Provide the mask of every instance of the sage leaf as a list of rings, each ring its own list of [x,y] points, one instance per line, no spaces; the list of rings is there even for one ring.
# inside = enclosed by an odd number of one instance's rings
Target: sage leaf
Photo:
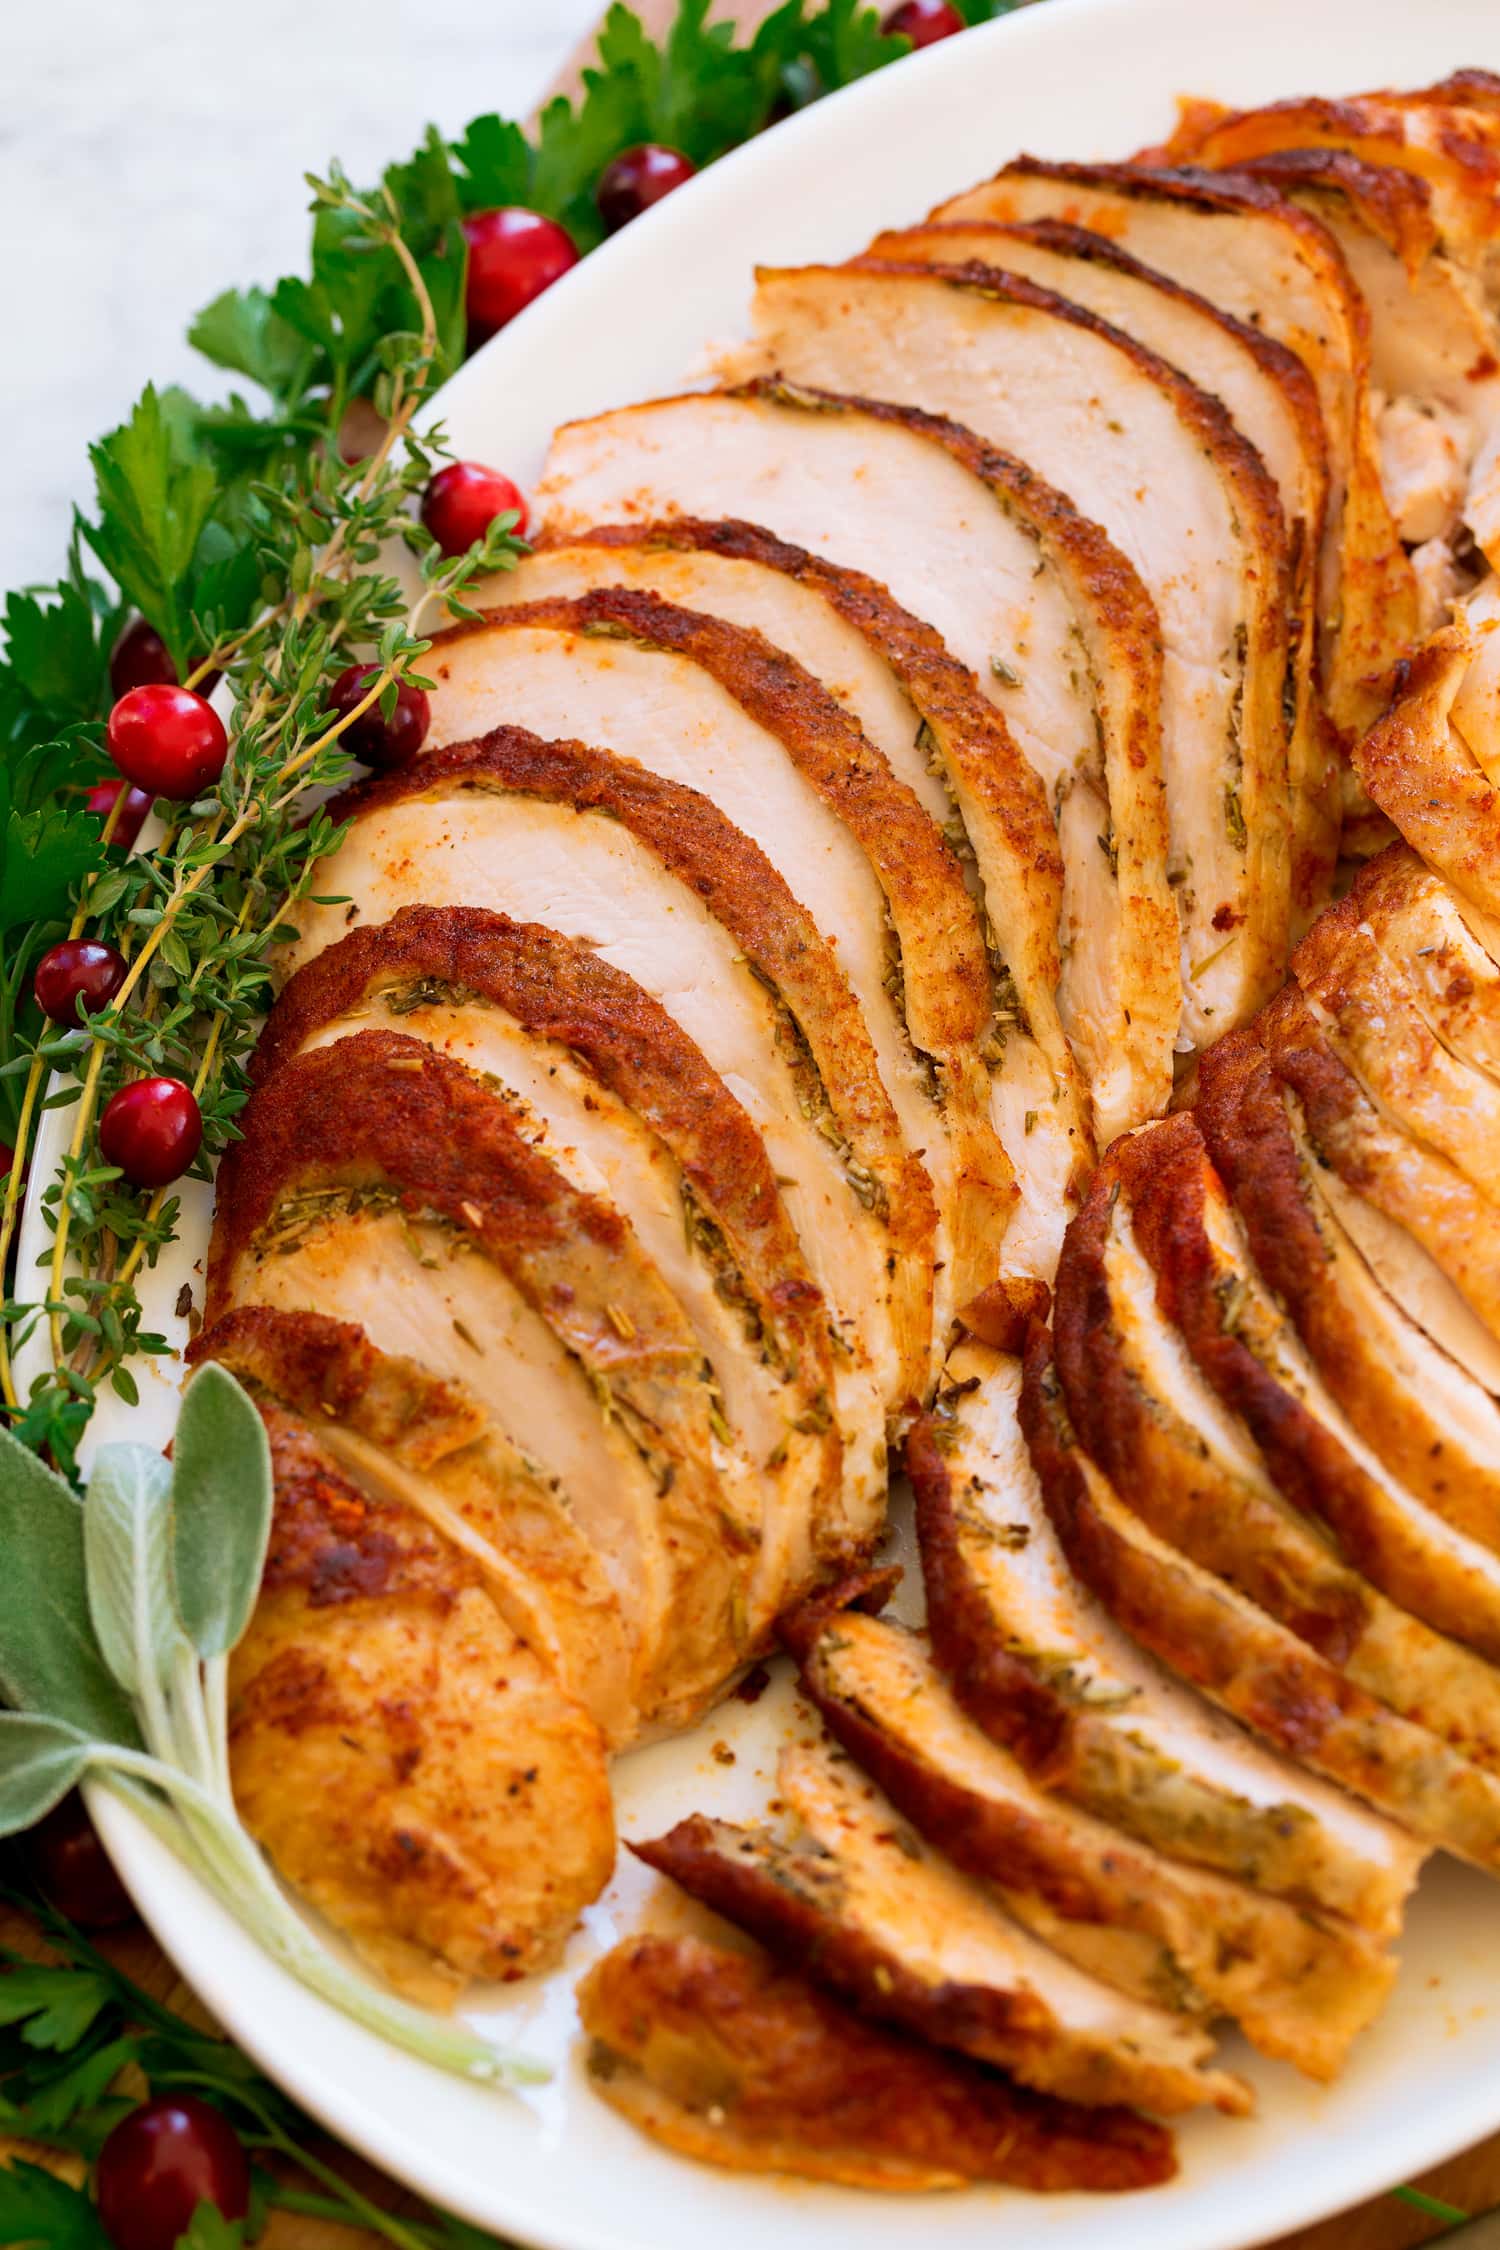
[[[260,1415],[242,1386],[224,1368],[209,1362],[193,1378],[186,1391],[173,1445],[172,1570],[178,1617],[199,1655],[207,1660],[228,1654],[242,1637],[256,1601],[270,1533],[273,1490],[269,1442]]]
[[[181,1637],[172,1602],[169,1557],[173,1471],[158,1451],[138,1444],[117,1443],[101,1447],[88,1485],[84,1514],[84,1543],[89,1607],[100,1649],[117,1682],[137,1699],[145,1685],[167,1685],[173,1652]]]
[[[18,1709],[66,1720],[87,1736],[135,1748],[141,1740],[131,1708],[104,1662],[92,1625],[86,1583],[83,1510],[68,1485],[7,1430],[0,1430],[0,1695]]]
[[[79,1780],[89,1764],[92,1747],[87,1737],[62,1721],[30,1714],[0,1711],[0,1838],[26,1831],[52,1810]]]

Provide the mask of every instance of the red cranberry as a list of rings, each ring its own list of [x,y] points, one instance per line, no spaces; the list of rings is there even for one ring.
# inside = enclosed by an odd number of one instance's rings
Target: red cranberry
[[[179,685],[177,667],[163,639],[144,617],[137,617],[121,634],[112,651],[109,662],[109,680],[113,697],[117,700],[134,688],[143,685]],[[209,694],[222,675],[217,669],[195,684],[203,694]]]
[[[227,734],[218,715],[202,697],[181,687],[161,684],[136,687],[115,704],[108,719],[107,735],[109,751],[122,775],[153,795],[180,801],[193,800],[221,776],[228,752]]]
[[[524,537],[528,521],[527,503],[516,485],[500,472],[477,462],[460,461],[447,464],[429,482],[422,502],[421,519],[446,556],[458,556],[485,537],[493,520],[502,513],[514,511],[518,517],[513,529],[516,537]]]
[[[112,694],[117,700],[133,689],[142,685],[178,684],[177,668],[164,640],[144,617],[137,617],[123,631],[114,646],[109,659],[109,678]]]
[[[623,152],[606,167],[597,190],[597,205],[608,233],[613,234],[696,174],[696,168],[689,159],[671,147],[647,143]]]
[[[174,1181],[189,1169],[201,1146],[203,1126],[198,1104],[190,1088],[169,1076],[138,1080],[120,1089],[109,1101],[99,1122],[99,1144],[106,1163],[120,1169],[130,1186],[156,1189]]]
[[[964,18],[950,0],[904,0],[902,4],[893,9],[883,20],[881,29],[888,35],[902,35],[909,39],[915,48],[925,48],[966,29]]]
[[[87,794],[86,807],[103,822],[107,822],[118,798],[123,794],[125,800],[111,834],[111,842],[125,849],[134,845],[153,802],[150,794],[120,779],[97,783]]]
[[[557,222],[522,207],[509,206],[469,215],[462,223],[468,249],[466,304],[471,349],[492,336],[578,261],[578,253],[570,236]]]
[[[395,707],[388,721],[382,714],[383,696],[349,726],[339,740],[358,761],[378,771],[391,771],[408,765],[420,750],[430,725],[430,707],[427,693],[403,680],[397,686]],[[348,667],[335,681],[329,693],[329,706],[340,716],[358,707],[383,668],[372,663]]]
[[[14,1148],[9,1144],[0,1141],[0,1179],[6,1177],[14,1166],[15,1158]]]
[[[80,1928],[90,1931],[117,1928],[134,1919],[134,1908],[101,1843],[78,1792],[71,1792],[25,1836],[26,1857],[36,1886],[55,1909]]]
[[[35,998],[46,1016],[56,1024],[75,1028],[81,1023],[80,1006],[97,1015],[114,996],[126,976],[127,962],[115,948],[98,940],[64,939],[44,953],[36,968],[33,988]]]
[[[227,2220],[244,2218],[249,2210],[250,2170],[246,2153],[234,2130],[218,2110],[191,2094],[174,2093],[150,2099],[125,2117],[108,2136],[100,2152],[95,2178],[99,2218],[115,2250],[172,2250],[201,2203],[213,2204]]]

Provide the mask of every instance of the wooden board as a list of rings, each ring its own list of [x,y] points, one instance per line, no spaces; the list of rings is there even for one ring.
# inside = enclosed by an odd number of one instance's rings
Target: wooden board
[[[1388,2196],[1266,2246],[1264,2250],[1415,2250],[1443,2232],[1441,2225]],[[1500,2203],[1500,2138],[1500,2134],[1413,2183],[1448,2205],[1476,2214]],[[163,1954],[142,1931],[103,1941],[103,1949],[155,1996],[206,2024],[208,2019]],[[262,2239],[266,2250],[376,2250],[377,2236],[277,2212]],[[419,2205],[360,2161],[337,2148],[320,2146],[318,2153],[334,2163],[369,2199],[394,2213],[415,2214]],[[20,1952],[40,1952],[36,1934],[20,1917],[0,1910],[0,1944]],[[659,34],[675,16],[677,0],[634,0],[635,11],[652,31]],[[718,11],[749,27],[770,12],[777,0],[726,0]],[[572,92],[593,49],[592,34],[572,57],[553,89]],[[0,2137],[0,2159],[17,2152],[34,2161],[55,2162],[44,2152]],[[75,2178],[79,2167],[63,2160],[55,2168]]]

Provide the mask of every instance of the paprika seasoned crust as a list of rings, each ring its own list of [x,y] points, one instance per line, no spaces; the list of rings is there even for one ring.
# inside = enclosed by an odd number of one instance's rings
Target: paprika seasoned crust
[[[1500,1338],[1500,1210],[1439,1153],[1424,1148],[1384,1117],[1331,1047],[1296,984],[1289,985],[1260,1019],[1258,1030],[1276,1074],[1296,1100],[1311,1146],[1355,1204],[1368,1204],[1399,1233],[1409,1235],[1461,1299],[1492,1339]],[[1425,1326],[1430,1319],[1414,1287],[1404,1286],[1401,1302]]]
[[[1399,1829],[1255,1741],[1136,1644],[1067,1564],[1018,1424],[1020,1362],[968,1345],[950,1361],[950,1388],[907,1437],[906,1462],[914,1493],[934,1653],[959,1702],[991,1739],[1009,1749],[1037,1784],[1161,1853],[1354,1922],[1380,1939],[1395,1935],[1423,1853]]]
[[[1065,866],[1059,1010],[1093,1095],[1100,1143],[1168,1101],[1181,1005],[1175,955],[1177,911],[1167,880],[1167,830],[1160,757],[1160,631],[1154,608],[1134,571],[1105,535],[1028,467],[939,415],[765,380],[729,391],[662,400],[566,426],[555,435],[541,489],[546,539],[568,539],[603,521],[656,522],[681,515],[746,518],[838,565],[862,570],[937,634],[1003,718],[1044,790]],[[1113,860],[1098,849],[1100,834],[1115,838]]]
[[[1057,1360],[1070,1415],[1082,1445],[1113,1488],[1155,1535],[1237,1591],[1355,1683],[1472,1759],[1500,1769],[1500,1671],[1396,1605],[1367,1580],[1298,1502],[1315,1499],[1344,1519],[1377,1513],[1375,1500],[1336,1484],[1333,1470],[1312,1494],[1301,1466],[1293,1489],[1282,1488],[1240,1418],[1218,1398],[1191,1357],[1188,1340],[1172,1322],[1169,1290],[1163,1285],[1168,1229],[1159,1182],[1174,1179],[1173,1156],[1202,1153],[1190,1116],[1183,1114],[1117,1145],[1097,1177],[1065,1246],[1055,1300]],[[1389,1543],[1398,1544],[1388,1504],[1379,1521]]]
[[[1379,715],[1394,666],[1408,654],[1419,629],[1418,587],[1385,498],[1370,400],[1368,315],[1336,242],[1318,220],[1260,182],[1125,165],[1081,165],[1021,156],[988,182],[939,206],[934,218],[1021,221],[1055,218],[1097,233],[1298,353],[1317,383],[1328,447],[1330,494],[1320,587],[1323,686],[1335,724],[1352,738]]]
[[[1015,1198],[1014,1167],[990,1121],[988,1076],[981,1054],[993,1026],[997,994],[979,918],[957,858],[914,794],[903,785],[841,704],[760,634],[628,589],[602,588],[578,598],[536,601],[451,629],[436,639],[430,659],[434,742],[468,739],[501,718],[552,730],[568,725],[667,779],[699,788],[762,849],[837,952],[861,1009],[907,1143],[932,1178],[941,1224],[935,1273],[934,1342],[945,1342],[953,1313],[992,1279]]]
[[[583,2028],[591,2040],[590,2073],[595,2090],[633,2124],[677,2152],[739,2171],[782,2172],[872,2190],[918,2192],[992,2181],[1034,2192],[1117,2192],[1160,2184],[1177,2168],[1168,2130],[1128,2110],[1084,2109],[1017,2086],[998,2073],[861,2019],[803,1980],[765,1959],[686,1937],[640,1936],[616,1945],[583,1979],[578,1996]]]
[[[255,1395],[310,1423],[330,1460],[372,1496],[413,1514],[474,1565],[502,1617],[587,1708],[610,1741],[629,1734],[635,1713],[637,1638],[602,1560],[560,1503],[556,1489],[461,1381],[442,1380],[412,1358],[376,1350],[361,1326],[312,1311],[280,1311],[257,1305],[226,1313],[201,1334],[188,1354],[195,1363],[209,1357],[226,1367]]]
[[[1475,934],[1452,887],[1403,844],[1396,844],[1362,867],[1349,893],[1350,909],[1370,932],[1387,964],[1411,986],[1426,1023],[1447,1052],[1492,1079],[1500,1080],[1500,966]]]
[[[1058,1011],[1061,868],[1050,806],[999,713],[931,630],[899,608],[876,582],[833,566],[750,525],[682,523],[596,532],[534,554],[480,593],[506,607],[613,586],[646,593],[762,634],[833,694],[973,873],[994,979],[994,1021],[988,1044],[991,1114],[1003,1146],[1014,1152],[1029,1141],[1017,1173],[1018,1204],[1006,1232],[1004,1255],[1010,1266],[1050,1269],[1078,1180],[1093,1159],[1089,1102]]]
[[[1325,2081],[1338,2074],[1352,2042],[1382,2008],[1394,1978],[1394,1962],[1371,1937],[1153,1851],[1033,1783],[1016,1760],[966,1717],[936,1671],[921,1639],[900,1626],[855,1612],[833,1615],[816,1601],[790,1625],[803,1688],[842,1747],[884,1790],[898,1810],[965,1874],[998,1887],[1010,1912],[1059,1951],[1112,1986],[1177,2013],[1237,2019],[1258,2049]]]
[[[1439,1346],[1385,1288],[1327,1199],[1323,1168],[1296,1134],[1265,1052],[1252,1033],[1242,1033],[1211,1051],[1200,1074],[1194,1113],[1215,1168],[1232,1196],[1254,1260],[1271,1291],[1290,1315],[1325,1384],[1365,1441],[1407,1487],[1457,1530],[1500,1553],[1500,1408],[1487,1388]]]
[[[614,1833],[605,1748],[598,1730],[544,1661],[501,1620],[476,1565],[400,1504],[371,1494],[342,1471],[302,1419],[263,1399],[276,1490],[271,1539],[259,1602],[231,1663],[228,1704],[231,1775],[238,1811],[283,1878],[352,1944],[361,1958],[422,2004],[449,2005],[469,1979],[512,1979],[553,1966],[579,1913],[602,1889],[613,1867]]]
[[[349,899],[348,906],[299,906],[300,938],[289,965],[307,961],[360,922],[385,922],[418,884],[431,904],[486,906],[564,933],[652,994],[741,1101],[763,1142],[803,1250],[835,1323],[838,1409],[863,1537],[884,1518],[884,1420],[923,1394],[932,1346],[931,1264],[935,1218],[929,1181],[902,1141],[860,1013],[833,953],[762,854],[703,798],[602,752],[502,728],[476,744],[426,754],[408,770],[359,785],[334,801],[344,840],[318,865],[318,891]]]
[[[1282,700],[1288,661],[1286,532],[1274,481],[1221,405],[1128,335],[1053,292],[985,266],[946,268],[865,258],[846,266],[760,271],[752,315],[761,366],[802,381],[885,396],[952,415],[989,442],[1013,448],[1095,520],[1130,559],[1157,608],[1163,639],[1162,757],[1183,940],[1184,1028],[1196,1045],[1244,1019],[1276,985],[1286,955],[1292,898],[1287,729]]]
[[[734,1443],[758,1468],[765,1506],[749,1618],[755,1634],[845,1546],[849,1530],[842,1489],[842,1440],[832,1408],[834,1368],[825,1307],[805,1265],[759,1135],[695,1046],[643,990],[584,947],[536,924],[516,924],[480,909],[409,907],[387,924],[359,927],[297,972],[275,1005],[256,1053],[262,1081],[289,1055],[326,1045],[380,1020],[450,1056],[501,1088],[529,1138],[578,1186],[606,1193],[676,1296],[712,1367]]]
[[[747,1600],[759,1544],[762,1502],[757,1476],[720,1438],[725,1426],[713,1375],[675,1300],[615,1209],[574,1186],[519,1130],[503,1101],[482,1080],[418,1041],[372,1029],[289,1062],[251,1097],[240,1141],[222,1168],[207,1288],[207,1318],[243,1303],[353,1315],[378,1347],[402,1352],[473,1389],[508,1436],[558,1482],[559,1502],[600,1555],[638,1631],[637,1707],[642,1718],[674,1723],[704,1708],[747,1652]]]
[[[1253,1265],[1226,1189],[1214,1171],[1195,1122],[1185,1114],[1152,1136],[1152,1165],[1132,1196],[1132,1224],[1155,1277],[1160,1311],[1183,1336],[1197,1366],[1225,1406],[1245,1424],[1277,1489],[1307,1517],[1325,1525],[1347,1564],[1407,1612],[1493,1663],[1500,1652],[1500,1560],[1489,1547],[1454,1528],[1388,1471],[1343,1415],[1289,1321]],[[1500,1740],[1500,1673],[1492,1674],[1497,1719],[1487,1738]]]
[[[1327,899],[1339,850],[1341,795],[1331,726],[1323,707],[1317,665],[1317,573],[1328,500],[1327,444],[1316,388],[1304,363],[1284,345],[1084,228],[1045,218],[1029,224],[950,220],[884,233],[870,247],[875,258],[948,266],[975,263],[1027,278],[1078,304],[1136,339],[1221,403],[1275,479],[1287,528],[1289,673],[1283,694],[1291,715],[1288,749],[1293,833],[1293,928],[1303,930]]]
[[[1493,1777],[1367,1693],[1284,1626],[1159,1537],[1133,1511],[1076,1443],[1046,1330],[1037,1329],[1028,1347],[1020,1415],[1051,1518],[1071,1568],[1131,1636],[1184,1680],[1275,1747],[1399,1822],[1430,1847],[1446,1849],[1492,1872],[1500,1872],[1500,1786]]]
[[[1231,2074],[1204,2068],[1213,2042],[1200,2026],[1109,1989],[1033,1938],[982,1889],[930,1852],[873,1786],[822,1750],[788,1748],[779,1767],[778,1788],[806,1837],[692,1816],[659,1840],[630,1846],[637,1856],[767,1945],[772,1953],[827,1986],[861,2013],[1008,2071],[1034,2089],[1095,2106],[1125,2101],[1172,2115],[1210,2103],[1235,2115],[1252,2107],[1249,2089]]]

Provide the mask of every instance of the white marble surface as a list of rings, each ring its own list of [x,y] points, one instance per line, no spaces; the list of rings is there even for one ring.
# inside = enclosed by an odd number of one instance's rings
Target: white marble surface
[[[57,575],[73,503],[89,496],[87,442],[119,420],[146,381],[177,382],[214,396],[226,385],[183,341],[190,316],[222,288],[302,270],[307,224],[302,174],[337,155],[358,180],[414,147],[429,119],[452,133],[482,110],[524,115],[601,8],[597,0],[252,0],[8,0],[0,9],[0,269],[6,278],[0,380],[5,500],[0,510],[0,589]]]

